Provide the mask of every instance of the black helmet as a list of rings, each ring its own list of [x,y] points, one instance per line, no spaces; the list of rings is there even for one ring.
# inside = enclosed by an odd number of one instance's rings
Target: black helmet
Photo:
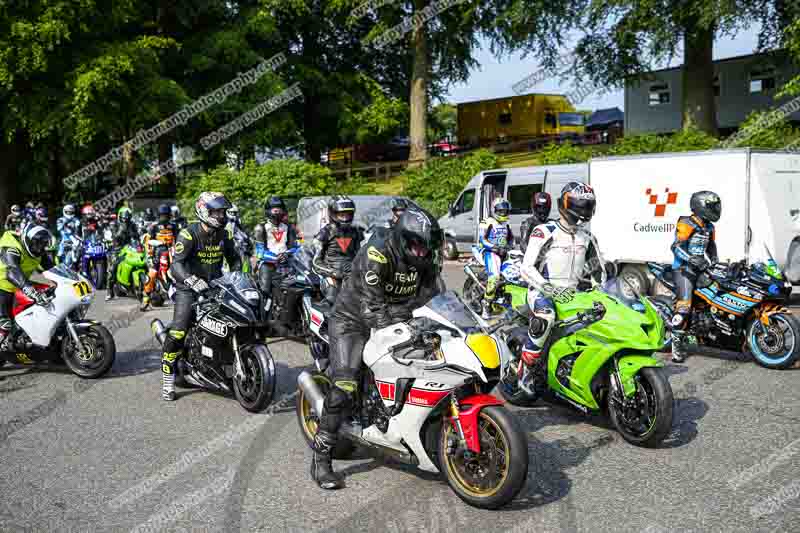
[[[335,196],[329,201],[328,210],[329,219],[337,225],[350,225],[353,221],[355,213],[355,204],[348,196]]]
[[[169,220],[171,214],[170,207],[166,204],[162,204],[158,206],[158,216],[160,220],[165,221]]]
[[[28,201],[27,203],[26,201],[25,207],[26,209],[31,210],[35,209],[35,206],[33,202],[32,201]]]
[[[429,212],[419,209],[413,208],[407,210],[401,215],[392,232],[394,246],[398,252],[402,254],[407,262],[411,265],[421,268],[432,264],[436,265],[443,245],[444,239],[443,233],[436,219]]]
[[[144,214],[145,219],[150,220],[152,220],[154,217],[154,213],[152,209],[152,208],[149,207],[145,209]]]
[[[38,258],[42,256],[47,248],[51,244],[52,234],[46,228],[40,225],[29,225],[25,230],[22,239],[24,247],[31,256]]]
[[[718,194],[711,191],[698,191],[691,196],[690,205],[692,212],[697,216],[707,222],[717,222],[721,216],[721,200]]]
[[[547,219],[551,210],[552,202],[550,194],[546,192],[536,192],[532,199],[532,206],[534,214],[538,219],[543,220]]]
[[[570,182],[562,189],[558,205],[559,212],[569,225],[573,226],[589,222],[595,213],[596,205],[596,198],[593,189],[588,185],[575,182]]]
[[[265,217],[276,226],[281,223],[286,213],[286,206],[281,197],[274,196],[269,198],[265,205]]]
[[[195,204],[195,212],[199,220],[204,224],[214,229],[218,229],[224,227],[227,221],[226,211],[231,207],[231,204],[223,194],[218,192],[202,192]]]

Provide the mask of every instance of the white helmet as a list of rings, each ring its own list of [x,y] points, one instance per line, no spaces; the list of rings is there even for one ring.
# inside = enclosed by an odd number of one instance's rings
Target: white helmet
[[[74,217],[76,213],[76,209],[74,205],[72,204],[66,204],[63,209],[63,215],[66,217]]]

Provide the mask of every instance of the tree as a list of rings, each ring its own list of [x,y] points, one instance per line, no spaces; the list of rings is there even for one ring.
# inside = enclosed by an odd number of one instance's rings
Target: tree
[[[520,48],[545,59],[546,66],[554,65],[559,46],[564,45],[572,29],[582,33],[576,46],[572,72],[577,79],[588,79],[602,87],[623,87],[627,81],[642,81],[645,73],[682,54],[683,99],[681,103],[684,127],[691,123],[707,133],[716,134],[717,125],[713,92],[713,46],[715,38],[724,35],[732,36],[758,22],[762,24],[762,42],[766,42],[768,33],[796,17],[797,9],[788,7],[789,2],[758,0],[648,0],[643,2],[631,0],[577,1],[556,0],[555,4],[538,0],[506,0],[507,11],[495,34],[495,43],[501,48],[508,50]],[[545,37],[549,34],[552,38],[549,45]]]
[[[451,139],[456,136],[457,128],[457,109],[455,105],[443,103],[433,107],[429,115],[428,122],[428,138],[433,141],[437,141],[443,139]]]

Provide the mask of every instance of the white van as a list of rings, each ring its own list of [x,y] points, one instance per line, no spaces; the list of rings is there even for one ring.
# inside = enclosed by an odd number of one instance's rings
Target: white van
[[[490,215],[492,201],[498,196],[504,196],[512,206],[509,221],[513,234],[518,240],[521,222],[532,215],[531,202],[533,195],[537,192],[547,191],[555,200],[565,184],[571,181],[587,183],[589,172],[588,164],[571,164],[534,167],[526,167],[485,171],[478,174],[470,180],[455,202],[450,206],[449,213],[438,220],[446,236],[446,256],[450,259],[456,258],[460,252],[468,252],[477,239],[478,225],[480,221]],[[559,216],[554,202],[551,214],[553,218]]]

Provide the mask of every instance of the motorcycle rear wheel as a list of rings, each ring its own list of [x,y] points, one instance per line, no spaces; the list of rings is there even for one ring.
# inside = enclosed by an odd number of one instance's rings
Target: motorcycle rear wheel
[[[242,381],[234,377],[233,382],[234,395],[242,407],[248,411],[256,413],[260,412],[272,401],[276,385],[276,374],[274,361],[270,352],[266,345],[260,344],[249,344],[240,349],[243,371],[245,375]]]
[[[106,327],[100,324],[94,324],[79,332],[78,336],[88,353],[83,358],[77,353],[77,349],[69,336],[65,337],[62,345],[61,356],[68,368],[75,374],[83,378],[94,379],[106,374],[112,366],[116,355],[116,345],[113,337]]]
[[[486,509],[497,509],[512,501],[522,488],[527,478],[529,460],[527,440],[516,419],[506,408],[498,406],[486,406],[478,413],[478,426],[481,452],[476,458],[465,457],[465,449],[459,446],[453,453],[448,453],[448,442],[459,438],[452,423],[445,421],[442,426],[439,442],[439,460],[441,469],[449,485],[456,495],[471,506]]]
[[[781,370],[791,368],[800,356],[800,320],[792,314],[777,313],[770,316],[770,325],[765,331],[763,327],[759,328],[760,323],[757,318],[752,320],[746,329],[747,348],[757,363],[765,368]]]
[[[296,403],[296,413],[301,432],[308,446],[313,450],[314,448],[314,439],[318,429],[318,417],[313,414],[310,403],[305,396],[303,390],[298,387],[298,391]],[[351,459],[356,447],[351,441],[341,436],[337,441],[336,445],[332,452],[333,459],[340,460],[347,460]],[[323,374],[316,372],[311,375],[312,377],[322,390],[323,394],[326,394],[331,384],[328,378]]]
[[[632,400],[636,402],[638,408],[648,412],[644,413],[634,413],[632,408],[625,408],[620,406],[613,401],[609,401],[608,410],[613,425],[626,441],[637,446],[646,447],[656,447],[664,440],[671,430],[673,419],[673,391],[661,368],[647,367],[641,369],[635,378],[637,387]]]

